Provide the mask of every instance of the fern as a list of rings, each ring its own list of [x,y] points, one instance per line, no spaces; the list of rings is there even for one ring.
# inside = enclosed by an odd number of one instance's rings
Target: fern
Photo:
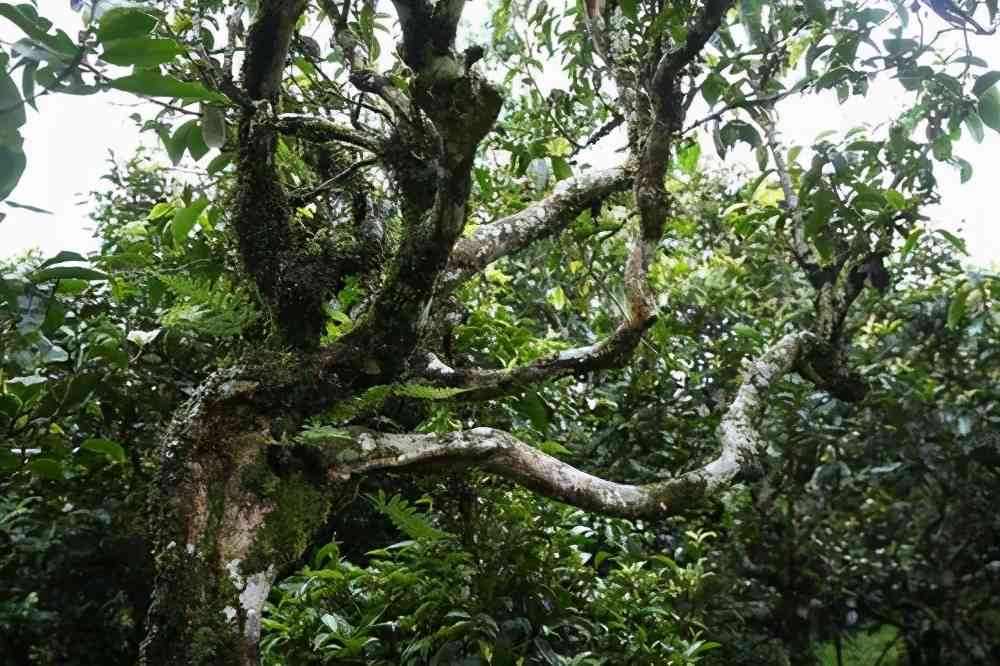
[[[397,397],[424,400],[447,400],[469,390],[465,388],[444,388],[414,383],[404,384],[380,385],[369,388],[362,394],[337,403],[324,414],[323,419],[335,423],[345,423],[377,410],[389,397]]]
[[[242,291],[234,288],[224,280],[215,281],[194,279],[188,277],[157,272],[156,276],[176,298],[175,303],[160,317],[160,323],[166,327],[187,329],[213,337],[231,337],[239,334],[260,316],[251,299]]]
[[[423,543],[450,538],[450,534],[433,526],[426,515],[418,512],[417,508],[396,494],[387,500],[384,492],[380,490],[377,496],[369,496],[369,499],[377,510],[390,519],[393,524],[405,535],[415,541]]]
[[[306,444],[324,444],[336,439],[353,441],[356,437],[349,432],[329,425],[314,424],[310,424],[297,434],[297,439]]]

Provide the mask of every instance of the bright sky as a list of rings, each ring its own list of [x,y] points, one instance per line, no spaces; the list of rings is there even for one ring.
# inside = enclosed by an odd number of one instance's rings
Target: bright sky
[[[64,249],[84,251],[96,248],[87,214],[92,206],[87,193],[102,187],[100,177],[106,172],[109,150],[121,157],[129,157],[140,142],[137,129],[128,116],[136,110],[134,96],[107,93],[90,96],[49,95],[38,100],[39,113],[28,108],[28,122],[23,132],[29,165],[10,200],[51,210],[52,216],[1,206],[7,217],[0,224],[0,259],[37,247],[47,256]],[[960,185],[958,171],[943,165],[939,170],[943,205],[928,213],[934,216],[936,225],[961,233],[967,240],[972,262],[981,265],[1000,263],[1000,236],[994,199],[998,180],[997,156],[1000,152],[1000,134],[987,129],[985,142],[978,145],[965,136],[954,151],[974,165],[973,180]],[[832,94],[787,100],[781,107],[781,126],[786,142],[808,145],[817,134],[830,129],[842,131],[861,124],[876,125],[894,117],[909,99],[895,82],[873,86],[865,100],[853,98],[845,105],[838,104]],[[46,15],[71,36],[81,29],[81,19],[64,0],[46,0]],[[974,37],[973,52],[1000,70],[1000,37]],[[465,13],[475,19],[472,24],[481,26],[487,17],[485,0],[470,0]],[[0,17],[0,39],[8,43],[22,37],[13,25]],[[937,17],[928,17],[931,26]]]

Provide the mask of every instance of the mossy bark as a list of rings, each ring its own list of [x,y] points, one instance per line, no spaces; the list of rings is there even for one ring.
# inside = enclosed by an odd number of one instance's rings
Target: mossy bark
[[[311,474],[307,466],[274,455],[273,420],[256,403],[258,383],[228,379],[220,372],[177,414],[161,445],[161,470],[150,512],[157,575],[140,658],[141,666],[246,666],[258,664],[262,609],[271,586],[279,572],[298,559],[327,517],[338,486],[321,475]]]

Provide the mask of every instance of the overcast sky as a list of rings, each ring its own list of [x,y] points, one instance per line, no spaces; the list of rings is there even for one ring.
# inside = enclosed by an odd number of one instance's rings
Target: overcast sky
[[[0,258],[17,254],[36,246],[47,256],[64,249],[84,251],[96,248],[87,214],[92,205],[86,193],[102,187],[100,177],[106,172],[109,150],[121,157],[129,157],[140,142],[137,129],[128,116],[136,110],[134,96],[107,93],[88,96],[49,95],[38,100],[39,113],[28,108],[28,122],[23,131],[29,166],[9,200],[51,210],[53,216],[0,206],[8,217],[0,223]],[[997,163],[1000,152],[1000,134],[987,129],[985,141],[980,145],[965,137],[955,148],[955,152],[973,164],[975,172],[971,181],[960,185],[958,171],[943,165],[938,169],[943,205],[931,211],[937,225],[960,233],[967,239],[972,261],[984,265],[1000,262],[1000,233],[996,232],[997,203],[991,203],[999,184]],[[808,145],[818,133],[831,129],[842,131],[857,125],[875,125],[894,118],[910,99],[894,81],[872,86],[866,99],[851,98],[847,104],[838,104],[832,94],[792,99],[781,106],[781,126],[786,142]],[[81,29],[80,17],[69,9],[69,1],[45,0],[45,14],[72,37]],[[973,44],[974,53],[1000,70],[1000,37],[978,37]],[[485,1],[471,0],[466,11],[474,20],[471,25],[483,26],[487,14]],[[0,39],[9,43],[21,37],[16,28],[0,17]]]

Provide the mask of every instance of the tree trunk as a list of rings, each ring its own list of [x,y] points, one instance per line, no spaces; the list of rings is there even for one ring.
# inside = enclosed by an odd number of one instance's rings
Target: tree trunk
[[[262,416],[256,382],[225,378],[234,373],[218,373],[177,413],[162,442],[158,485],[152,494],[150,514],[157,574],[139,662],[143,666],[246,666],[258,664],[262,612],[269,590],[280,570],[300,558],[314,532],[324,523],[337,489],[315,465],[308,465],[299,454],[275,445],[273,417]]]

